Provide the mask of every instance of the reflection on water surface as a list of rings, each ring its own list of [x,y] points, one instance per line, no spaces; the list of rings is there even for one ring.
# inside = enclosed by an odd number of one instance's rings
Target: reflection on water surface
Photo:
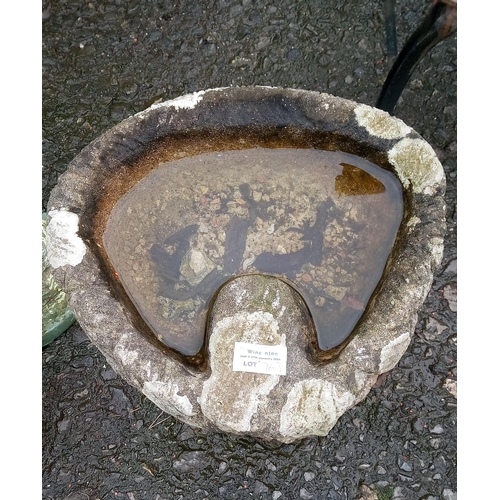
[[[157,337],[168,346],[187,356],[197,355],[203,344],[208,306],[216,290],[231,277],[251,273],[271,274],[289,280],[300,293],[309,307],[316,327],[319,349],[326,351],[337,346],[347,339],[361,316],[381,276],[401,221],[403,209],[401,184],[395,175],[359,157],[346,153],[307,149],[254,149],[208,153],[163,164],[139,182],[118,201],[111,212],[103,238],[105,249],[124,287],[140,314]]]

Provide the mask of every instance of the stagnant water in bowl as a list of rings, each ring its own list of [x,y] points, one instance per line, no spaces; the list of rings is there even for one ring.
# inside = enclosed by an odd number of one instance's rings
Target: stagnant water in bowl
[[[166,345],[187,356],[197,355],[203,344],[208,307],[212,297],[221,285],[234,276],[251,273],[271,274],[291,281],[308,305],[315,325],[320,349],[326,351],[339,345],[352,333],[381,277],[402,218],[403,208],[402,186],[395,175],[360,157],[351,154],[311,149],[255,149],[207,153],[162,164],[133,187],[116,203],[110,215],[103,237],[104,248],[124,288],[142,317],[157,337]]]

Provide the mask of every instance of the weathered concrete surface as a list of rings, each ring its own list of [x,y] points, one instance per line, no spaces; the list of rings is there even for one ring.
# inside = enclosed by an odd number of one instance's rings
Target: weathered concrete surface
[[[122,122],[92,143],[74,160],[53,191],[49,200],[48,251],[54,274],[70,297],[70,304],[79,322],[116,371],[166,412],[193,426],[214,428],[288,442],[314,435],[326,435],[342,413],[365,398],[379,375],[393,368],[405,352],[413,335],[418,311],[429,291],[435,270],[442,258],[445,208],[443,197],[445,179],[441,165],[431,147],[411,128],[384,112],[329,95],[293,89],[242,87],[209,90],[156,105]],[[265,141],[273,127],[285,121],[293,127],[331,131],[329,141],[346,151],[361,151],[398,175],[405,189],[405,214],[385,271],[352,340],[334,362],[315,367],[307,358],[303,338],[293,329],[289,332],[286,318],[267,315],[256,298],[249,294],[249,303],[258,305],[252,313],[260,315],[262,331],[276,330],[272,340],[288,345],[295,370],[281,381],[270,377],[236,375],[236,380],[247,381],[252,402],[246,409],[240,394],[232,394],[216,382],[230,365],[228,353],[232,341],[246,338],[257,323],[256,318],[240,320],[222,349],[218,344],[235,325],[240,303],[223,320],[229,323],[223,328],[221,321],[213,324],[210,363],[214,370],[211,380],[204,383],[207,373],[189,373],[179,361],[165,354],[154,338],[138,331],[124,303],[109,292],[113,279],[99,259],[100,234],[94,218],[97,192],[109,203],[108,192],[101,186],[127,163],[147,151],[148,142],[183,131],[204,130],[208,127],[216,128],[218,138],[248,125],[263,132],[254,141]],[[296,141],[296,134],[283,130],[280,139],[285,144]],[[241,409],[239,414],[229,411],[232,402]],[[274,400],[272,408],[262,402],[267,398]],[[225,397],[219,409],[212,402]],[[237,295],[240,301],[246,292],[242,288]],[[84,171],[87,183],[78,182]],[[274,337],[282,329],[287,332],[284,336]],[[118,196],[113,183],[113,196]],[[284,111],[281,102],[288,102]]]
[[[204,382],[200,403],[205,416],[217,426],[223,430],[239,434],[265,435],[273,439],[286,440],[289,433],[280,429],[280,419],[287,395],[294,381],[300,380],[305,366],[310,364],[306,359],[307,334],[311,335],[312,326],[305,306],[299,295],[288,285],[275,278],[255,275],[236,278],[222,288],[214,305],[209,334],[209,349],[211,364],[210,378]],[[287,375],[252,373],[246,371],[233,371],[233,355],[235,342],[287,347]]]
[[[259,276],[247,276],[234,279],[222,289],[214,305],[213,316],[209,332],[210,338],[209,349],[212,368],[210,378],[204,382],[200,402],[203,414],[217,427],[225,431],[287,442],[313,435],[326,435],[345,411],[364,398],[380,374],[391,369],[403,354],[411,338],[409,331],[398,335],[381,325],[378,329],[366,332],[362,340],[348,345],[338,359],[324,366],[314,366],[307,357],[308,339],[314,334],[313,327],[301,298],[290,286],[275,278]],[[233,354],[235,342],[269,345],[287,345],[287,375],[272,375],[233,371]]]

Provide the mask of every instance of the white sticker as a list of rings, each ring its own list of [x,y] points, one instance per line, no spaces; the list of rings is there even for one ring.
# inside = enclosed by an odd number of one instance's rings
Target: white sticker
[[[247,343],[243,342],[235,342],[233,361],[233,371],[241,371],[266,374],[279,375],[286,375],[287,348],[283,345],[275,345],[273,346]]]

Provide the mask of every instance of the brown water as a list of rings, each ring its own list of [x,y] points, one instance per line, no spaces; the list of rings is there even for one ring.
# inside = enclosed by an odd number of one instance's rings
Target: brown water
[[[307,149],[256,149],[208,153],[163,164],[139,182],[118,201],[112,211],[103,238],[105,249],[124,287],[140,314],[157,337],[168,346],[187,356],[197,355],[203,344],[208,306],[212,297],[220,286],[233,276],[255,272],[275,275],[291,281],[309,306],[316,328],[319,348],[325,351],[336,347],[348,338],[363,312],[381,276],[393,245],[403,212],[402,187],[395,175],[359,157],[346,153]]]

